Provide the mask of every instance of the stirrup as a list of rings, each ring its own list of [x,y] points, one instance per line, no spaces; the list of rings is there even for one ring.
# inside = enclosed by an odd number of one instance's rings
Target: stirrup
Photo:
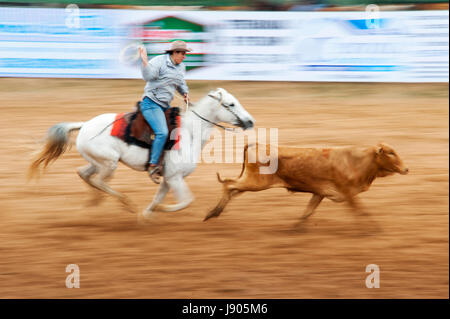
[[[151,178],[154,183],[159,184],[160,184],[160,177],[162,177],[162,171],[161,166],[158,165],[154,167],[149,167],[148,172],[150,178]]]

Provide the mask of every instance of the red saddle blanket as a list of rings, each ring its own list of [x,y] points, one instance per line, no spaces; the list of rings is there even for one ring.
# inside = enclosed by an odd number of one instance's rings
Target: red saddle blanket
[[[154,138],[154,131],[147,122],[138,107],[138,111],[134,112],[123,113],[117,114],[110,134],[122,140],[128,144],[136,145],[144,148],[151,149]],[[166,110],[165,114],[169,133],[168,138],[164,147],[165,150],[175,149],[179,149],[179,142],[180,138],[179,129],[181,125],[181,119],[179,113],[180,109],[177,107],[173,107]],[[176,130],[175,139],[171,139],[173,129]]]

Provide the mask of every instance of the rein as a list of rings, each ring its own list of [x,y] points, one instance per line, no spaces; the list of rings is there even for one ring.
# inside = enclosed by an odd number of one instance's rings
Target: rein
[[[226,127],[224,126],[213,122],[201,116],[196,112],[192,109],[190,109],[193,113],[201,119],[209,123],[214,125],[215,126],[225,130],[226,131],[234,131],[235,129],[236,128],[232,128]]]
[[[203,117],[196,112],[191,108],[190,111],[192,111],[196,116],[205,121],[209,123],[226,131],[228,131],[232,132],[236,131],[236,128],[232,128],[226,127],[222,125],[211,121]],[[218,101],[224,108],[235,116],[239,123],[243,124],[242,120],[229,108],[231,107],[227,105],[222,102],[222,97],[220,100],[216,97],[212,95],[208,94],[208,96]]]

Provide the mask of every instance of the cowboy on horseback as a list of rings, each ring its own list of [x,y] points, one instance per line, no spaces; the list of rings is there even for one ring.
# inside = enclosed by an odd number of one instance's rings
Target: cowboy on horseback
[[[176,90],[183,96],[186,103],[189,101],[189,90],[184,79],[185,71],[185,65],[182,63],[186,56],[186,52],[191,52],[184,41],[177,40],[171,43],[171,47],[165,51],[167,53],[155,57],[148,61],[147,50],[143,47],[139,47],[139,54],[142,61],[142,68],[141,68],[143,79],[147,82],[145,87],[142,101],[140,105],[143,116],[154,131],[155,137],[152,147],[148,171],[150,177],[155,183],[159,183],[159,179],[162,175],[162,166],[160,162],[161,155],[168,136],[168,129],[165,116],[165,112],[169,107]]]

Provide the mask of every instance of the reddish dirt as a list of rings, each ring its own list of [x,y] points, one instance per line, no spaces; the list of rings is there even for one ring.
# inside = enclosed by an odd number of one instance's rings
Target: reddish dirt
[[[361,204],[381,228],[377,233],[367,233],[346,205],[325,200],[301,231],[293,228],[310,198],[310,194],[290,194],[282,188],[244,194],[231,202],[219,219],[202,222],[203,218],[219,199],[222,186],[216,180],[216,171],[227,177],[236,177],[240,171],[240,164],[202,164],[186,179],[197,200],[189,207],[177,213],[157,213],[151,222],[137,223],[137,216],[129,213],[115,199],[108,197],[98,206],[86,207],[91,191],[74,171],[85,163],[74,147],[51,166],[39,182],[26,182],[25,173],[33,152],[49,127],[58,122],[85,121],[101,113],[129,111],[142,94],[143,82],[131,80],[4,79],[0,80],[0,93],[3,116],[0,120],[1,161],[0,268],[0,294],[2,298],[449,298],[449,167],[448,84],[370,84],[231,82],[189,82],[194,101],[216,87],[224,87],[236,96],[257,121],[257,127],[279,129],[279,143],[283,145],[328,147],[346,145],[372,146],[381,140],[393,146],[410,169],[410,174],[377,179],[368,192],[360,194]],[[128,195],[141,211],[150,201],[157,188],[144,173],[133,171],[121,165],[110,183],[112,187]],[[65,285],[67,264],[78,264],[81,274],[81,289],[67,289]],[[367,264],[377,264],[380,268],[381,289],[367,289],[365,285]]]

